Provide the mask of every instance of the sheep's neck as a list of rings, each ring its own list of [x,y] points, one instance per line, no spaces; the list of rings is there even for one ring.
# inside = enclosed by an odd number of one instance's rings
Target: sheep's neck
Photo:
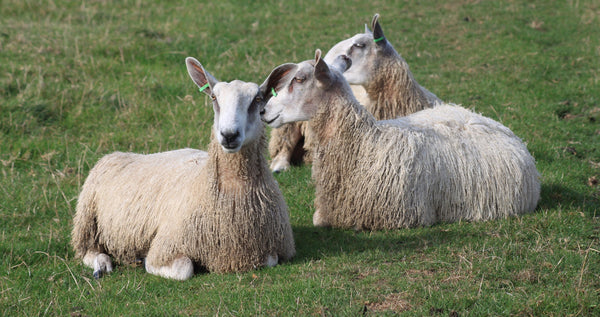
[[[373,102],[370,110],[378,120],[390,119],[410,114],[424,109],[430,107],[428,100],[424,92],[414,78],[408,67],[407,63],[402,60],[399,57],[386,65],[382,65],[378,68],[390,70],[378,72],[382,76],[378,76],[364,87],[369,97]]]
[[[356,154],[360,149],[353,145],[361,143],[362,138],[369,134],[368,130],[377,130],[375,118],[362,106],[354,98],[344,94],[340,94],[336,96],[333,96],[322,104],[321,109],[309,123],[313,131],[317,136],[319,148],[344,148],[341,152],[350,155]]]
[[[254,186],[253,182],[260,179],[259,175],[269,173],[265,158],[262,152],[266,147],[266,138],[264,132],[259,141],[244,146],[237,153],[225,153],[219,143],[213,135],[208,149],[209,157],[206,167],[207,175],[215,190],[222,193],[229,192],[238,193],[245,192]]]

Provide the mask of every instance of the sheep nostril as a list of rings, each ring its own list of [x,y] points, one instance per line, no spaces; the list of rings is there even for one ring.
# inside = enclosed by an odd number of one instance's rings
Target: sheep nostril
[[[233,132],[221,132],[222,137],[223,136],[227,143],[230,143],[236,140],[236,138],[241,134],[237,130]]]
[[[260,114],[261,116],[265,114],[266,112],[266,110],[265,109],[261,109],[260,112]]]

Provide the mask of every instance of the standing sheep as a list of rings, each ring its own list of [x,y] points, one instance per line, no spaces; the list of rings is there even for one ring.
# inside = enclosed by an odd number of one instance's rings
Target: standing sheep
[[[312,174],[316,189],[314,225],[376,230],[432,225],[437,222],[478,221],[502,218],[534,211],[539,199],[540,183],[534,160],[521,140],[500,123],[457,106],[441,105],[393,120],[378,121],[358,103],[341,73],[336,70],[347,70],[351,62],[346,56],[338,56],[331,71],[317,50],[315,60],[294,64],[284,64],[274,69],[260,88],[264,91],[276,90],[277,96],[269,99],[262,114],[262,119],[274,128],[289,122],[308,120],[317,144],[315,150]]]
[[[277,184],[268,168],[264,154],[266,139],[259,112],[264,103],[258,85],[235,80],[229,83],[219,82],[207,72],[195,58],[187,57],[186,62],[188,72],[195,84],[213,99],[214,121],[208,152],[186,149],[147,155],[117,152],[103,157],[90,172],[79,196],[72,234],[72,243],[77,257],[82,258],[85,265],[93,268],[95,278],[112,270],[111,256],[121,262],[131,262],[144,257],[146,272],[168,278],[184,280],[193,276],[195,264],[212,272],[244,271],[264,266],[273,266],[294,256],[295,248],[286,204]]]
[[[339,55],[347,55],[352,61],[352,66],[344,74],[349,83],[353,93],[360,103],[379,120],[392,119],[434,106],[442,101],[416,81],[406,62],[387,40],[378,21],[379,15],[375,14],[371,23],[373,33],[365,26],[365,33],[358,34],[349,39],[344,40],[333,46],[324,58],[325,62],[330,63]],[[272,158],[271,169],[276,172],[286,170],[298,151],[304,149],[307,154],[304,160],[308,162],[312,160],[310,155],[313,141],[306,122],[294,122],[277,129],[272,130],[269,145],[269,152]]]

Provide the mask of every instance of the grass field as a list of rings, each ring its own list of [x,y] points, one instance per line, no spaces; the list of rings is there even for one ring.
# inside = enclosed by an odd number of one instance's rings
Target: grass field
[[[484,1],[460,0],[449,3],[438,1],[243,1],[55,1],[0,0],[0,312],[3,316],[40,315],[80,316],[137,315],[393,315],[534,315],[539,316],[600,315],[600,185],[600,16],[600,3],[596,0],[543,1],[525,0]],[[148,153],[188,147],[207,148],[213,112],[187,75],[183,58],[194,55],[219,79],[261,82],[279,64],[311,59],[317,47],[325,51],[338,41],[362,31],[376,11],[388,39],[405,58],[418,81],[442,99],[469,107],[508,126],[527,143],[542,175],[542,198],[535,213],[522,217],[482,223],[459,223],[407,230],[368,232],[313,228],[312,221],[314,190],[310,178],[310,168],[303,165],[277,177],[289,207],[298,253],[292,261],[273,268],[238,274],[200,274],[185,282],[171,281],[147,274],[142,267],[117,266],[116,271],[99,281],[76,259],[70,245],[70,233],[77,195],[90,169],[100,157],[115,150]]]

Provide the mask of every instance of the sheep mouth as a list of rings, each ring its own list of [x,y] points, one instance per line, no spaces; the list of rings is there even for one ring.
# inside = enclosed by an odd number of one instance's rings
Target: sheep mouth
[[[234,153],[240,150],[240,144],[237,142],[233,142],[235,143],[221,143],[221,145],[223,149],[226,153]]]
[[[268,120],[263,117],[262,118],[263,122],[267,123],[269,125],[279,118],[280,115],[278,113],[278,115],[273,118],[274,119]]]

